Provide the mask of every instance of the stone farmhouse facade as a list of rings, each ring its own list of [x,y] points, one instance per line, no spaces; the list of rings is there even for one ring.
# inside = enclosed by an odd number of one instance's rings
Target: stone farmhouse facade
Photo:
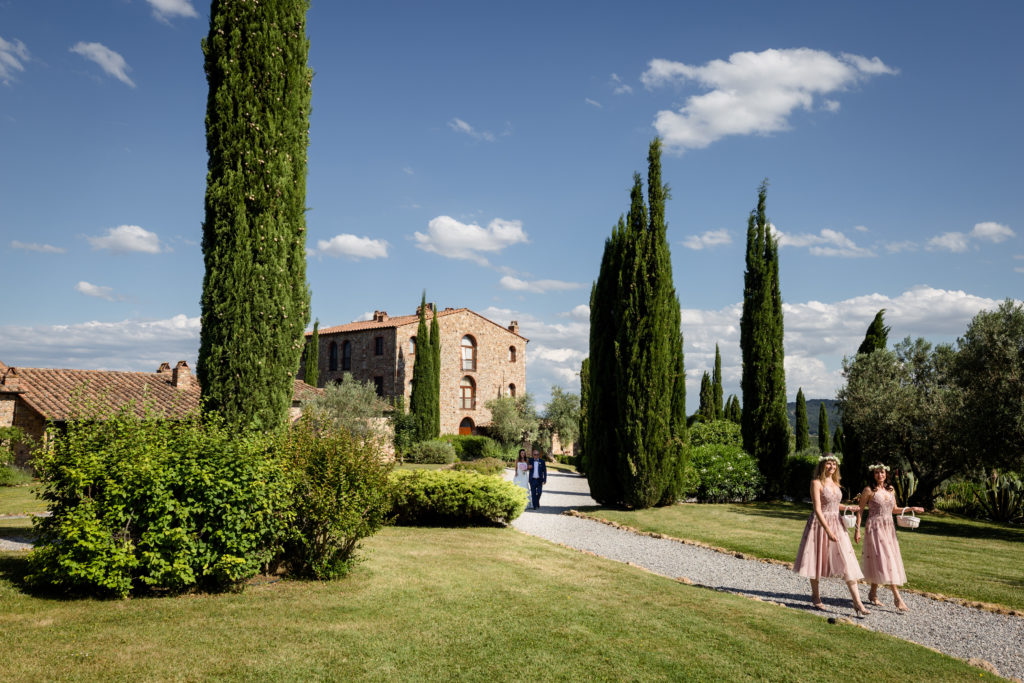
[[[471,434],[490,423],[491,416],[484,404],[491,399],[525,392],[526,383],[526,347],[528,340],[519,334],[518,321],[503,326],[467,308],[446,308],[436,312],[441,341],[440,396],[441,433]],[[392,317],[385,311],[374,311],[373,318],[318,330],[318,386],[340,381],[345,373],[350,373],[355,380],[373,383],[379,395],[385,398],[404,396],[407,407],[411,395],[418,323],[418,314]],[[426,315],[428,327],[435,312],[429,303]],[[300,366],[299,377],[305,379],[305,368]]]
[[[173,368],[165,362],[154,372],[140,372],[10,367],[0,361],[0,427],[11,426],[18,427],[29,437],[38,442],[44,438],[46,427],[51,424],[59,428],[78,414],[86,404],[103,410],[116,409],[135,400],[137,412],[141,414],[144,404],[160,414],[173,418],[180,418],[199,408],[201,390],[186,361],[182,360]],[[296,379],[294,385],[290,416],[292,420],[299,419],[302,403],[323,392]],[[15,450],[15,464],[25,465],[30,457],[27,445],[22,445]]]

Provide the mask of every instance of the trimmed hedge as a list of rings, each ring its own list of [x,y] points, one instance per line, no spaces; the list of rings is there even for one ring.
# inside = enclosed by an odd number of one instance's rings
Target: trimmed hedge
[[[505,461],[499,458],[488,457],[477,460],[456,462],[452,466],[452,470],[459,471],[471,471],[493,476],[502,474],[506,466]]]
[[[450,442],[439,439],[416,442],[411,448],[405,459],[407,462],[419,464],[448,464],[457,461],[456,451]]]
[[[396,524],[411,525],[481,525],[509,523],[522,514],[526,505],[525,489],[495,477],[473,472],[454,471],[400,470],[392,473],[393,499],[392,513]]]
[[[737,446],[716,444],[702,446],[692,449],[691,454],[692,463],[700,482],[696,492],[697,499],[701,502],[744,502],[755,499],[763,490],[764,480],[759,471],[756,460]]]
[[[442,436],[438,439],[452,444],[457,460],[474,460],[486,457],[501,457],[502,450],[494,440],[486,436],[478,435],[467,435],[447,434]]]
[[[742,447],[742,437],[740,425],[728,420],[717,420],[708,422],[698,422],[689,429],[689,436],[691,448],[718,444]]]

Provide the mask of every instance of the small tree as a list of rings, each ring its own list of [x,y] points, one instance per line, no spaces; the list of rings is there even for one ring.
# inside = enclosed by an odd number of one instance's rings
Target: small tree
[[[716,348],[714,369],[712,378],[713,394],[713,403],[715,410],[715,419],[724,419],[723,391],[721,357],[718,344],[716,342]]]
[[[415,415],[417,427],[417,440],[422,441],[436,438],[439,434],[439,386],[435,389],[435,354],[432,348],[426,320],[427,308],[424,291],[418,313],[419,317],[415,346],[416,350],[413,365],[413,382],[409,408],[410,412]]]
[[[801,386],[798,390],[795,409],[795,449],[798,453],[809,447],[809,431],[806,404],[806,402]]]
[[[491,413],[491,425],[490,430],[494,437],[506,446],[510,446],[534,441],[539,433],[539,422],[534,405],[533,398],[527,391],[515,397],[505,396],[487,401],[485,406]]]
[[[697,414],[701,416],[707,421],[712,421],[716,419],[716,412],[714,402],[714,389],[710,375],[705,371],[702,376],[699,397],[699,405]]]
[[[832,448],[830,441],[830,434],[827,410],[824,401],[819,404],[818,433],[818,441],[819,451],[823,454],[831,452]]]
[[[730,395],[726,403],[725,414],[725,419],[729,420],[737,424],[741,424],[742,418],[742,412],[739,400],[736,395]]]
[[[353,379],[350,373],[345,373],[341,382],[329,384],[320,395],[306,403],[304,411],[316,426],[329,426],[333,429],[343,429],[357,438],[362,439],[379,434],[379,419],[383,417],[385,406],[377,395],[375,387],[369,382],[360,382]]]
[[[590,360],[588,356],[582,361],[580,375],[581,386],[580,403],[580,424],[579,443],[583,444],[582,452],[578,452],[576,461],[577,471],[581,474],[585,474],[585,469],[586,449],[585,445],[588,439],[589,417],[590,371]]]
[[[314,323],[312,334],[310,338],[307,342],[304,360],[304,381],[311,386],[318,386],[318,375],[319,365],[318,354],[319,350],[318,329],[319,322],[318,318]]]
[[[576,394],[564,391],[559,386],[552,386],[551,391],[551,397],[545,409],[544,418],[551,427],[552,432],[557,435],[564,449],[566,444],[571,445],[576,441],[579,435],[580,407],[580,397]]]
[[[837,453],[844,454],[844,435],[842,426],[840,425],[835,428],[832,440],[832,452]]]

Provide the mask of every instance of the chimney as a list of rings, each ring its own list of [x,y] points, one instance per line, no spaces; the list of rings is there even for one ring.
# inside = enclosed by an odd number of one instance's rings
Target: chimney
[[[168,362],[161,363],[156,372],[159,374],[171,372],[170,366]]]
[[[172,371],[172,386],[180,390],[188,390],[192,384],[192,379],[189,367],[185,360],[180,360]]]
[[[19,379],[14,368],[5,366],[6,370],[4,373],[0,374],[0,385],[3,391],[14,392],[20,391],[20,386]]]
[[[433,308],[433,304],[431,303],[427,303],[426,306],[426,311],[429,313],[433,313],[434,309]],[[416,310],[417,317],[420,313],[422,306],[418,306]]]
[[[377,312],[375,309],[373,320],[376,322],[384,322],[388,320],[388,316],[387,312],[382,310]]]
[[[519,326],[518,321],[511,321],[508,327],[508,330],[515,334],[519,335]]]

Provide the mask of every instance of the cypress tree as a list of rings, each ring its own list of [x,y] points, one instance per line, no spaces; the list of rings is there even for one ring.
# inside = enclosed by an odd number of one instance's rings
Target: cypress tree
[[[858,354],[869,354],[875,350],[886,348],[887,344],[888,334],[891,328],[884,324],[884,317],[885,309],[881,309],[876,314],[874,318],[866,330],[865,337],[857,351]]]
[[[864,463],[863,448],[858,434],[853,429],[848,429],[843,434],[843,474],[852,489],[858,488],[866,482],[868,478]],[[886,326],[884,322],[885,309],[881,309],[876,314],[866,330],[864,339],[858,349],[857,355],[865,354],[869,355],[875,351],[886,348],[890,327]]]
[[[206,124],[208,168],[202,243],[205,269],[201,298],[202,323],[197,369],[205,410],[217,411],[238,428],[276,429],[285,423],[293,394],[293,383],[303,348],[310,298],[305,276],[305,200],[308,135],[312,72],[307,63],[309,45],[305,30],[308,0],[266,0],[259,4],[212,0],[210,12],[210,30],[202,45],[208,89]]]
[[[795,415],[795,449],[798,453],[808,448],[810,442],[806,403],[802,388],[799,388],[796,400]]]
[[[304,381],[311,386],[318,386],[318,353],[319,349],[318,330],[318,318],[314,323],[312,334],[306,346],[306,351],[304,361]]]
[[[741,408],[738,397],[731,394],[727,400],[724,413],[725,415],[725,419],[729,420],[737,424],[741,424],[742,420]]]
[[[830,440],[830,434],[828,416],[828,412],[823,401],[819,406],[818,431],[818,445],[820,453],[825,454],[831,452],[832,448]]]
[[[716,343],[715,361],[712,379],[713,385],[714,406],[715,412],[714,419],[723,419],[724,417],[721,357],[718,344]]]
[[[437,311],[437,306],[433,303],[431,311],[432,316],[430,330],[431,372],[431,379],[430,428],[431,438],[435,438],[440,435],[440,378],[441,356],[441,344]]]
[[[758,461],[760,470],[767,480],[769,494],[777,494],[781,491],[782,473],[789,446],[789,426],[786,404],[784,365],[782,304],[778,274],[778,249],[765,212],[767,180],[760,185],[757,206],[748,219],[743,305],[740,327],[740,339],[743,361],[741,389],[743,395],[742,430],[744,449]]]
[[[418,314],[419,318],[416,339],[416,351],[413,363],[413,382],[409,405],[409,412],[415,415],[416,435],[416,441],[428,440],[436,436],[432,431],[432,402],[433,376],[432,372],[433,358],[426,320],[426,304],[424,292]]]
[[[705,371],[702,376],[699,397],[699,405],[697,413],[707,421],[712,421],[715,419],[714,398],[714,391],[710,375]]]
[[[837,453],[845,454],[845,444],[844,433],[841,425],[836,427],[833,435],[832,444],[832,452]]]
[[[586,444],[588,439],[589,421],[590,371],[590,360],[588,356],[582,360],[580,372],[580,416],[579,443],[584,445],[576,459],[577,473],[586,474],[587,458]]]

